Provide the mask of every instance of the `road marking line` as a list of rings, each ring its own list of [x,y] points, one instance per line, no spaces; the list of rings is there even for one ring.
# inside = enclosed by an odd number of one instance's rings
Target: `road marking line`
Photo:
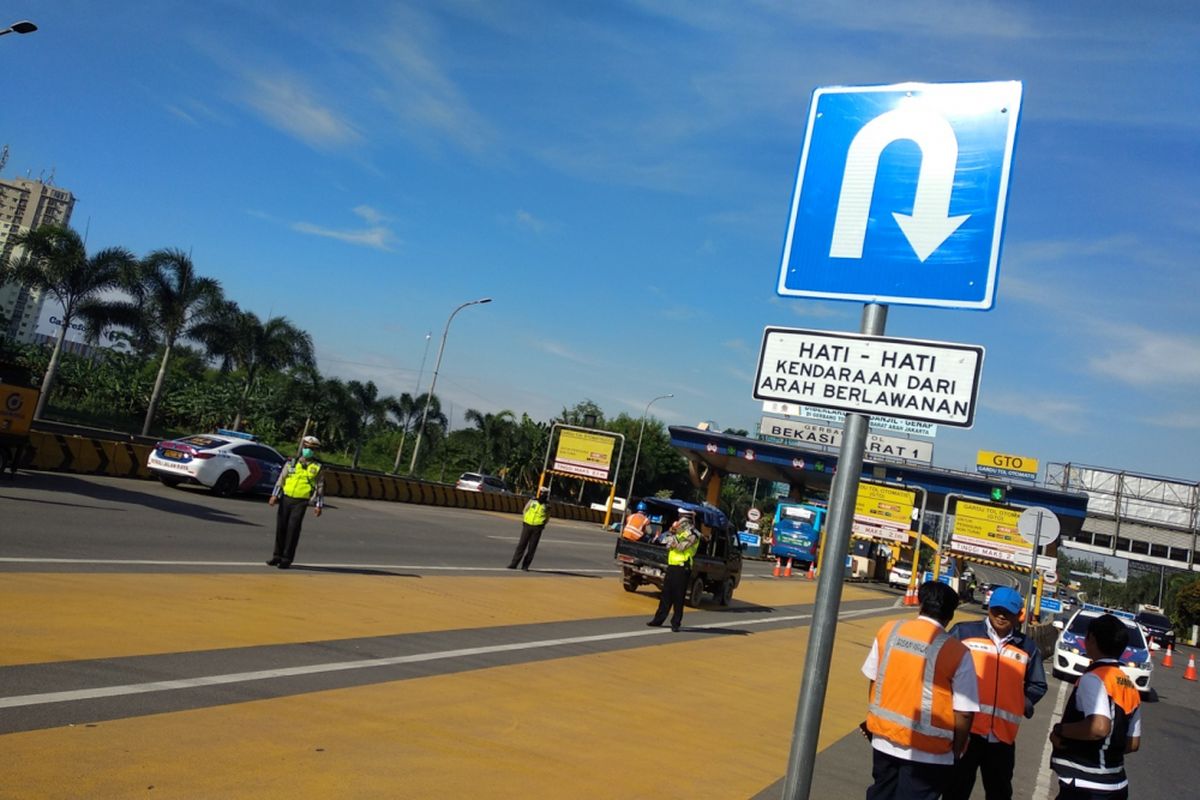
[[[1038,773],[1037,781],[1035,783],[1033,797],[1039,800],[1049,800],[1051,793],[1051,775],[1054,771],[1049,767],[1052,750],[1052,746],[1048,737],[1043,748],[1041,762],[1042,766]],[[1051,719],[1051,726],[1055,718],[1061,718],[1067,697],[1066,689],[1069,683],[1065,681],[1060,681],[1054,709]]]
[[[69,564],[92,565],[143,566],[199,566],[222,567],[264,567],[263,561],[252,561],[248,562],[160,560],[40,558],[0,557],[0,563],[29,564]],[[465,567],[429,565],[300,562],[292,566],[299,571],[303,571],[304,567],[336,568],[347,569],[384,569],[446,571],[507,572],[506,567]],[[616,574],[619,570],[613,569],[579,568],[565,568],[561,571],[584,573]]]
[[[68,702],[254,681],[433,661],[616,640],[664,634],[664,629],[627,631],[612,633],[457,649],[377,659],[370,659],[197,677],[193,678],[4,697],[0,697],[0,709]],[[810,619],[811,613],[754,620],[742,620],[698,626],[692,630],[738,627],[786,622]],[[841,613],[840,618],[850,618],[890,611],[892,606],[881,607]]]

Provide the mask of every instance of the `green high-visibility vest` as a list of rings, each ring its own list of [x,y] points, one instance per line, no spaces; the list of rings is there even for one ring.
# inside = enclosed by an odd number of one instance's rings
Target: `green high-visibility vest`
[[[292,469],[284,483],[283,492],[286,496],[294,498],[310,498],[315,490],[317,477],[321,467],[319,463],[311,462],[306,465],[297,462],[292,464]]]
[[[668,565],[675,566],[688,565],[692,562],[693,558],[699,547],[699,540],[697,537],[687,549],[680,551],[671,546],[668,550]],[[695,533],[694,528],[688,532]]]
[[[535,499],[529,502],[523,516],[523,523],[533,526],[538,526],[546,524],[548,517],[548,513],[547,506]]]

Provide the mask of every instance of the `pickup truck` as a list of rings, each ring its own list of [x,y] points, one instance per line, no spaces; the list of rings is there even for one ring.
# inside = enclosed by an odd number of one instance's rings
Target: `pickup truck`
[[[672,499],[646,498],[647,514],[650,518],[646,538],[636,541],[618,537],[614,556],[621,567],[623,589],[634,593],[642,584],[650,584],[661,588],[667,565],[667,550],[655,541],[661,532],[670,528],[684,507],[694,511],[697,526],[712,533],[707,541],[703,540],[693,560],[692,576],[686,597],[687,606],[698,607],[705,592],[711,592],[720,605],[728,605],[740,581],[742,569],[742,548],[733,526],[719,509],[708,505],[694,504]]]

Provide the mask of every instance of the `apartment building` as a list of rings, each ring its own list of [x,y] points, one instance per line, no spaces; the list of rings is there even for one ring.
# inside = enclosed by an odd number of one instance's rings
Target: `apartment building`
[[[68,225],[76,201],[71,192],[39,180],[17,179],[0,179],[0,259],[19,254],[12,241],[16,234],[48,224]],[[38,292],[11,282],[0,287],[0,320],[7,320],[5,331],[10,337],[21,343],[34,341],[35,331],[45,298]]]

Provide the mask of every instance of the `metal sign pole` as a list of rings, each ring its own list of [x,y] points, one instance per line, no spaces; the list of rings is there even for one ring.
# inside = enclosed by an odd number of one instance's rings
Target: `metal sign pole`
[[[1029,591],[1026,602],[1026,609],[1023,633],[1028,635],[1032,622],[1035,582],[1038,566],[1038,549],[1040,545],[1040,540],[1042,525],[1042,516],[1039,512],[1036,519],[1036,524],[1032,555],[1030,577]]]
[[[830,496],[829,524],[826,530],[824,548],[829,567],[821,570],[805,661],[783,795],[784,800],[807,800],[810,792],[842,590],[842,565],[847,555],[868,425],[867,415],[850,413],[846,415],[846,426]],[[888,306],[871,303],[863,307],[861,333],[869,335],[883,335]]]

